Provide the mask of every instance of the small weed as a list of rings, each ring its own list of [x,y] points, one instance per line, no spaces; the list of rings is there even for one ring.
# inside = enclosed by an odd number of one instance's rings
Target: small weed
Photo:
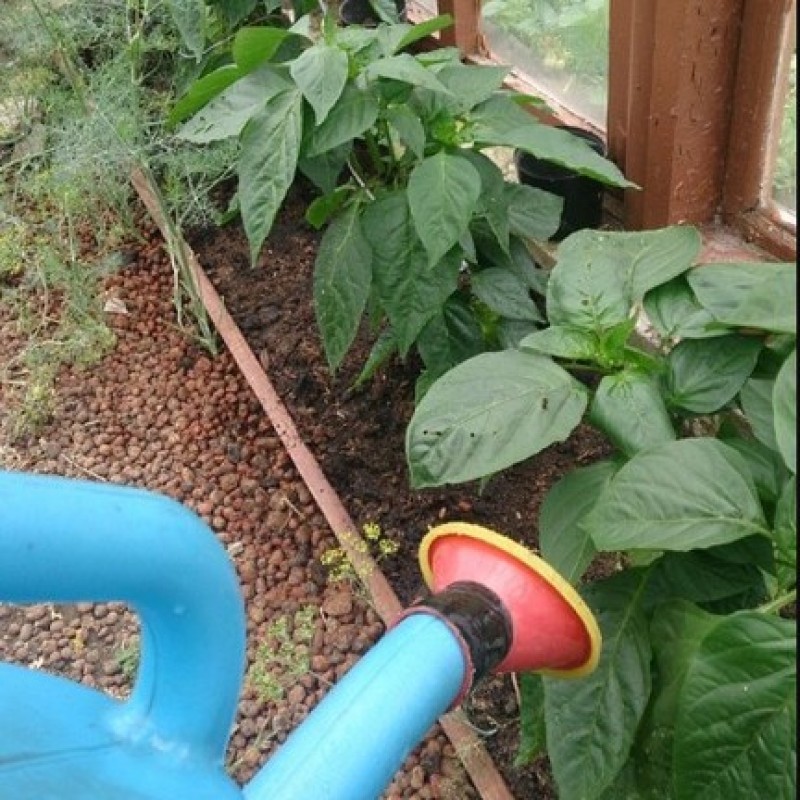
[[[124,677],[129,681],[133,680],[138,669],[141,653],[139,640],[136,638],[125,644],[116,651],[115,656],[115,660],[121,670]]]
[[[358,538],[349,532],[345,532],[339,536],[348,546],[357,552],[370,556],[378,563],[395,554],[399,549],[399,545],[384,534],[379,524],[374,522],[366,522],[362,527],[362,538]],[[327,570],[329,582],[334,583],[345,582],[356,588],[362,588],[358,573],[350,560],[344,547],[334,547],[322,554],[320,561]]]
[[[247,673],[247,681],[264,701],[279,700],[283,697],[285,690],[299,678],[310,671],[310,658],[309,647],[314,635],[315,621],[319,611],[313,606],[304,606],[292,616],[281,616],[270,625],[267,632],[266,640],[260,644],[254,660]]]

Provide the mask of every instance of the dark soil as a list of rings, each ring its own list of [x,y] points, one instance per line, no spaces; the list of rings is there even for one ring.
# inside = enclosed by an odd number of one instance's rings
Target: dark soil
[[[566,442],[552,446],[529,462],[495,476],[481,492],[477,483],[418,492],[410,489],[404,454],[404,432],[413,411],[413,392],[417,366],[413,361],[393,363],[361,390],[351,389],[372,343],[364,331],[334,378],[328,370],[316,326],[312,300],[312,271],[319,236],[302,218],[308,199],[303,188],[297,186],[282,210],[256,267],[250,267],[247,243],[238,225],[196,234],[191,243],[231,313],[287,405],[307,446],[311,449],[357,525],[376,522],[386,536],[399,545],[399,552],[380,564],[402,602],[409,604],[422,589],[416,554],[420,540],[430,526],[450,519],[479,523],[536,548],[538,510],[548,490],[563,474],[608,454],[608,445],[589,428],[579,428]],[[513,767],[518,741],[518,706],[511,679],[507,676],[487,681],[464,706],[517,799],[554,797],[546,762],[542,760],[523,768]]]

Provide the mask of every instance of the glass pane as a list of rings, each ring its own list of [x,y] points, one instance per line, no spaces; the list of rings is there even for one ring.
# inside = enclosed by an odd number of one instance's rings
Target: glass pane
[[[485,0],[482,8],[483,30],[493,54],[506,63],[515,66],[530,77],[532,81],[572,111],[605,129],[606,121],[608,55],[609,0]]]
[[[772,193],[776,203],[792,213],[796,215],[796,106],[796,50],[791,57],[788,85],[781,122],[781,132],[774,171]]]

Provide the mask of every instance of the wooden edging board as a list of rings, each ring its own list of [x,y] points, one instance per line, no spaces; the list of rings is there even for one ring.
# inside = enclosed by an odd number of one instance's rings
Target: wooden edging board
[[[182,249],[181,256],[185,265],[192,271],[199,296],[211,320],[268,417],[287,452],[341,547],[346,553],[367,590],[374,607],[386,626],[390,625],[402,610],[402,605],[375,561],[369,555],[358,530],[312,453],[302,440],[293,421],[258,359],[246,341],[188,244],[182,237],[174,244]],[[452,744],[482,800],[515,800],[483,744],[469,725],[463,711],[456,709],[440,718],[439,723]],[[173,240],[158,195],[148,175],[139,169],[131,173],[131,184],[167,242]]]

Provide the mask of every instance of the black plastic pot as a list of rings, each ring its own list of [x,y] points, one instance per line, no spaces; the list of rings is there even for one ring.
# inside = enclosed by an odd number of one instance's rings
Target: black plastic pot
[[[343,0],[340,5],[339,10],[339,19],[343,25],[362,25],[368,27],[374,27],[381,23],[379,19],[368,0]],[[397,9],[399,21],[404,22],[407,17],[405,0],[394,0],[394,4]]]
[[[604,184],[553,163],[542,160],[521,151],[515,151],[515,162],[520,182],[552,193],[563,198],[564,202],[560,226],[552,240],[559,241],[577,230],[598,227],[602,221],[602,205]],[[594,134],[584,129],[568,126],[557,126],[561,129],[581,138],[600,155],[606,156],[606,149],[603,140]]]

